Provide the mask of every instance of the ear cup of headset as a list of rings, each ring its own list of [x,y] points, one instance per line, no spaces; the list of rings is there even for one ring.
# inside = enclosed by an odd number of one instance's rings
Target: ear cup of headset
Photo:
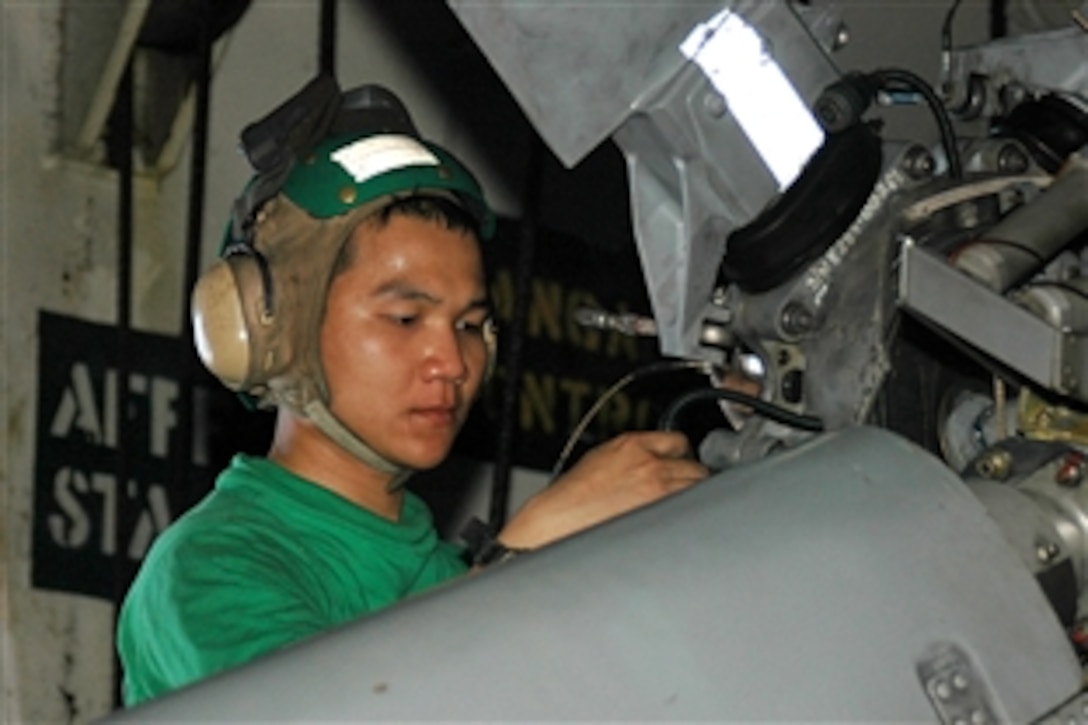
[[[251,254],[234,254],[218,261],[201,276],[194,288],[191,298],[191,313],[194,341],[203,364],[228,388],[237,391],[247,391],[254,386],[266,382],[264,375],[269,359],[269,353],[262,342],[268,335],[261,330],[271,324],[265,276],[255,252]]]

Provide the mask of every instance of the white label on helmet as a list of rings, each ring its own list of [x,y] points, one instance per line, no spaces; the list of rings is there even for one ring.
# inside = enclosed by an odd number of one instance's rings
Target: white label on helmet
[[[338,163],[359,184],[379,175],[398,168],[413,166],[438,166],[441,162],[431,151],[418,141],[410,137],[401,135],[381,135],[358,140],[339,149],[330,155],[331,159]]]

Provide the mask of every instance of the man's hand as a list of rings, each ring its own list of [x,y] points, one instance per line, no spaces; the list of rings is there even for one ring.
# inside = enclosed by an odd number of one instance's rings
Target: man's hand
[[[651,431],[622,434],[592,449],[570,470],[545,489],[531,498],[499,534],[499,539],[508,547],[532,549],[565,537],[689,487],[709,474],[708,469],[692,458],[689,441],[682,433]]]

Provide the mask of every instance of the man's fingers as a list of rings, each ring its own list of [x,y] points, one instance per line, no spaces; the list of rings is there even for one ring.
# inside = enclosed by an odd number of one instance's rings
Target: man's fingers
[[[684,434],[672,431],[647,431],[634,434],[639,445],[658,456],[668,458],[680,458],[689,456],[691,452],[690,443]]]
[[[684,460],[670,461],[671,470],[669,478],[671,482],[678,486],[683,487],[693,484],[705,478],[709,475],[709,471],[706,467],[694,460]]]

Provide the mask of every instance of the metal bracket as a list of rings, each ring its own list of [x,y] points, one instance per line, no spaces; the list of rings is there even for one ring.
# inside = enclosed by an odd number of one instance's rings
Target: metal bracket
[[[1084,400],[1086,396],[1083,371],[1085,339],[1069,331],[1056,328],[1027,309],[984,286],[908,240],[902,247],[899,286],[899,306],[931,321],[1049,390]]]
[[[997,722],[990,696],[981,677],[975,671],[965,652],[956,645],[948,642],[940,642],[933,647],[926,658],[917,663],[916,670],[927,696],[932,704],[940,722],[946,725],[984,725]]]

